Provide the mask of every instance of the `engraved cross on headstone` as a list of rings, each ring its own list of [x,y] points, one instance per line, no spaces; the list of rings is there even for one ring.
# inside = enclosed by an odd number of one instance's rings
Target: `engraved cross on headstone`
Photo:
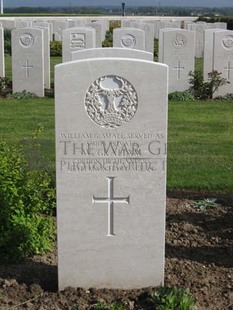
[[[180,79],[181,75],[181,71],[184,70],[184,66],[183,68],[180,64],[180,61],[178,61],[178,63],[176,67],[173,67],[173,70],[174,68],[177,72],[177,79]]]
[[[233,70],[233,67],[231,67],[231,63],[229,60],[228,63],[227,67],[224,67],[224,70],[227,70],[227,74],[228,78],[227,76],[228,80],[230,79],[231,70]]]
[[[114,178],[116,177],[107,177],[108,183],[108,197],[102,198],[97,198],[93,195],[92,201],[92,205],[96,203],[108,203],[108,232],[107,236],[113,236],[114,234],[114,203],[125,203],[129,204],[130,203],[130,199],[129,196],[124,198],[122,198],[114,197]]]
[[[34,67],[31,65],[29,65],[29,61],[27,58],[26,63],[23,67],[22,65],[22,68],[27,70],[25,71],[26,75],[26,78],[29,78],[29,73],[31,72],[28,70]]]

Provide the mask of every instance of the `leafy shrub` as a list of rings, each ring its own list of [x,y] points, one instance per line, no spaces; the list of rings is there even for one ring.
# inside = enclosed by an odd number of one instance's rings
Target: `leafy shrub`
[[[61,56],[62,56],[62,42],[60,41],[50,41],[50,56],[54,57]]]
[[[41,254],[52,249],[52,245],[55,235],[55,227],[53,219],[51,215],[55,204],[55,191],[51,186],[51,181],[50,177],[46,172],[34,170],[29,170],[27,161],[20,146],[10,146],[4,141],[0,141],[0,233],[0,245],[1,259],[6,260],[17,261],[35,254]]]
[[[113,29],[110,29],[110,30],[106,32],[106,34],[104,42],[102,43],[102,47],[112,47],[113,45]]]
[[[11,55],[11,30],[7,29],[4,29],[4,48],[5,54],[7,54]]]
[[[24,90],[20,92],[16,92],[12,94],[8,94],[7,97],[7,98],[18,99],[29,99],[38,98],[38,96],[36,94],[29,92],[25,90]]]
[[[214,99],[216,100],[220,100],[229,101],[233,101],[233,93],[229,93],[223,96],[219,96]]]
[[[168,99],[171,101],[183,101],[194,100],[194,96],[189,92],[185,91],[181,92],[180,91],[176,91],[172,93],[171,92],[168,96]]]
[[[114,302],[110,303],[112,304],[106,305],[100,302],[99,302],[95,304],[94,307],[95,310],[124,310],[126,309],[123,304]]]
[[[191,85],[190,90],[193,94],[196,99],[205,100],[209,99],[213,99],[213,95],[219,88],[220,87],[229,83],[226,79],[221,77],[221,73],[215,70],[211,71],[213,72],[208,73],[208,77],[206,82],[204,80],[202,72],[198,71],[190,72],[189,75],[191,76],[190,81],[189,79]]]
[[[160,287],[158,290],[151,294],[151,299],[150,297],[151,302],[155,304],[157,310],[191,310],[195,304],[195,302],[191,296],[189,291],[190,290],[173,287],[168,287],[164,286],[166,287]]]
[[[154,58],[158,58],[158,54],[159,44],[159,40],[158,39],[154,39]]]
[[[217,199],[213,198],[205,198],[207,199],[200,200],[195,202],[194,205],[199,211],[207,211],[208,209],[217,207],[220,205],[217,203]]]
[[[11,92],[12,88],[12,82],[6,77],[0,77],[0,95],[1,97],[5,97]]]

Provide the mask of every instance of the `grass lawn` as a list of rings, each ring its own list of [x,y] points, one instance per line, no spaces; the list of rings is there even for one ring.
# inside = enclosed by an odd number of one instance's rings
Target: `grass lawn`
[[[232,135],[233,131],[233,121],[232,117],[233,109],[233,101],[229,102],[196,102],[173,102],[169,104],[168,150],[168,187],[171,189],[177,188],[184,189],[195,189],[218,190],[228,191],[233,190],[233,162],[232,151],[233,139]]]
[[[220,190],[226,192],[233,191],[233,163],[232,150],[233,140],[232,136],[233,130],[233,101],[223,102],[204,102],[193,101],[189,102],[169,102],[168,150],[168,189],[192,189],[216,191]],[[54,174],[55,165],[54,129],[54,103],[53,99],[35,99],[31,100],[0,100],[0,113],[1,117],[0,128],[0,138],[3,138],[10,143],[14,143],[24,139],[28,142],[33,140],[32,137],[39,125],[44,126],[44,131],[39,134],[39,141],[44,156],[49,158],[50,162],[49,166]],[[37,155],[35,161],[39,160]]]

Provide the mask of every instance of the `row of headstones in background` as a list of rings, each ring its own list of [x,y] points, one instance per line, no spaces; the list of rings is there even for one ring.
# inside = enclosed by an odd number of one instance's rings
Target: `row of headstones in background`
[[[190,87],[189,82],[189,72],[194,71],[195,59],[195,33],[196,32],[182,29],[161,29],[159,37],[159,56],[158,61],[167,64],[169,67],[169,93],[176,91],[185,91]]]
[[[50,88],[50,57],[49,36],[49,32],[47,28],[30,28],[13,29],[12,34],[12,76],[13,92],[19,92],[25,90],[32,92],[41,97],[44,97],[44,88]]]
[[[3,77],[5,77],[5,69],[4,52],[4,29],[2,28],[0,28],[0,78]]]
[[[96,38],[97,43],[97,47],[101,47],[102,41],[104,41],[105,37],[106,31],[109,30],[109,22],[106,20],[100,20],[93,22],[91,22],[87,20],[78,20],[80,19],[72,20],[61,21],[59,20],[52,20],[47,22],[43,21],[30,20],[30,21],[15,19],[17,20],[4,20],[3,22],[5,30],[6,29],[11,29],[11,30],[19,28],[40,27],[44,27],[49,28],[50,32],[50,40],[56,39],[54,40],[62,41],[62,31],[68,28],[89,26],[96,29],[97,39]]]
[[[202,22],[198,22],[194,24],[188,23],[190,24],[186,24],[187,29],[193,31],[195,31],[196,35],[195,53],[195,57],[200,58],[204,57],[203,56],[204,48],[204,31],[208,29],[225,29],[227,28],[227,24],[225,23],[210,23]]]
[[[86,27],[78,28],[69,28],[63,31],[62,36],[62,46],[63,62],[70,61],[72,52],[82,49],[101,47],[96,45],[96,33],[95,29]],[[154,40],[153,37],[153,33],[148,31],[148,27],[144,30],[136,28],[116,28],[113,32],[113,47],[127,48],[146,51],[153,53],[153,44]]]
[[[122,20],[121,22],[121,26],[122,28],[129,27],[134,27],[134,24],[138,25],[143,24],[143,25],[146,24],[152,25],[153,29],[148,30],[153,33],[154,38],[158,39],[159,37],[159,31],[160,29],[169,28],[181,28],[181,22],[179,21],[163,21],[157,20],[153,21],[149,20],[139,20],[141,21],[135,20]],[[146,29],[140,28],[144,30]],[[149,27],[151,27],[150,25]]]
[[[204,68],[204,78],[207,79],[209,73],[216,70],[221,73],[221,77],[225,78],[230,83],[223,86],[215,93],[215,97],[216,96],[224,95],[228,93],[233,93],[233,31],[227,30],[217,30],[211,29],[213,30],[206,30],[204,34],[205,38],[204,53],[204,60],[203,64]]]
[[[167,131],[167,66],[148,60],[148,52],[115,48],[87,50],[74,52],[75,57],[82,54],[81,59],[56,66],[55,71],[56,160],[57,185],[58,260],[59,290],[69,286],[76,287],[116,288],[129,289],[163,285],[164,278],[166,175],[166,154],[165,150]],[[140,53],[141,59],[136,59]]]
[[[149,52],[152,53],[154,52],[154,24],[150,23],[140,22],[128,22],[127,25],[128,25],[126,28],[126,23],[123,23],[124,26],[121,27],[124,29],[134,28],[143,30],[145,33],[145,44],[144,49]],[[132,39],[131,41],[133,42]]]

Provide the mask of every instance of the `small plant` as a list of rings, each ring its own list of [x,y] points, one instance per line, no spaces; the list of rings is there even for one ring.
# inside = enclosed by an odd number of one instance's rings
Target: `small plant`
[[[191,310],[195,304],[195,302],[193,298],[192,298],[188,289],[183,289],[175,287],[168,287],[164,286],[166,287],[161,287],[156,291],[151,294],[150,301],[155,304],[156,308],[156,310]]]
[[[204,80],[202,72],[198,71],[191,72],[189,73],[190,77],[191,77],[189,81],[191,85],[190,90],[193,94],[196,99],[205,100],[209,99],[213,99],[214,94],[220,87],[230,83],[226,79],[221,77],[221,73],[215,70],[211,71],[213,72],[208,73],[208,77],[206,82]]]
[[[7,54],[11,55],[11,30],[9,29],[4,29],[4,48],[5,54]]]
[[[154,58],[156,58],[157,60],[158,56],[159,42],[159,40],[158,39],[154,39],[154,51],[153,55],[154,53]]]
[[[50,41],[50,55],[51,57],[55,57],[62,56],[62,42],[58,41]]]
[[[20,92],[16,92],[12,94],[7,95],[7,98],[16,99],[31,99],[38,98],[38,96],[36,94],[29,92],[25,90],[24,90]]]
[[[185,91],[181,92],[180,91],[176,91],[172,93],[171,92],[168,96],[168,99],[171,101],[183,101],[194,100],[194,96],[189,92]]]
[[[20,146],[10,146],[4,141],[0,141],[0,233],[0,244],[1,260],[17,261],[35,254],[41,254],[52,249],[53,241],[55,237],[55,227],[53,219],[51,215],[55,206],[55,191],[51,186],[51,178],[45,171],[30,170],[26,159]]]
[[[218,207],[220,205],[217,203],[217,199],[213,198],[209,198],[201,200],[195,202],[194,204],[196,208],[200,211],[207,211],[207,209],[212,208]]]
[[[5,97],[6,97],[9,92],[11,92],[12,84],[12,82],[6,77],[0,77],[0,96]]]
[[[95,304],[94,307],[95,310],[125,310],[125,309],[124,305],[120,303],[112,302],[111,304],[107,305],[104,304],[100,302],[99,302]]]
[[[219,96],[214,99],[216,100],[220,100],[229,101],[233,101],[233,93],[227,93],[227,94],[223,96]]]

